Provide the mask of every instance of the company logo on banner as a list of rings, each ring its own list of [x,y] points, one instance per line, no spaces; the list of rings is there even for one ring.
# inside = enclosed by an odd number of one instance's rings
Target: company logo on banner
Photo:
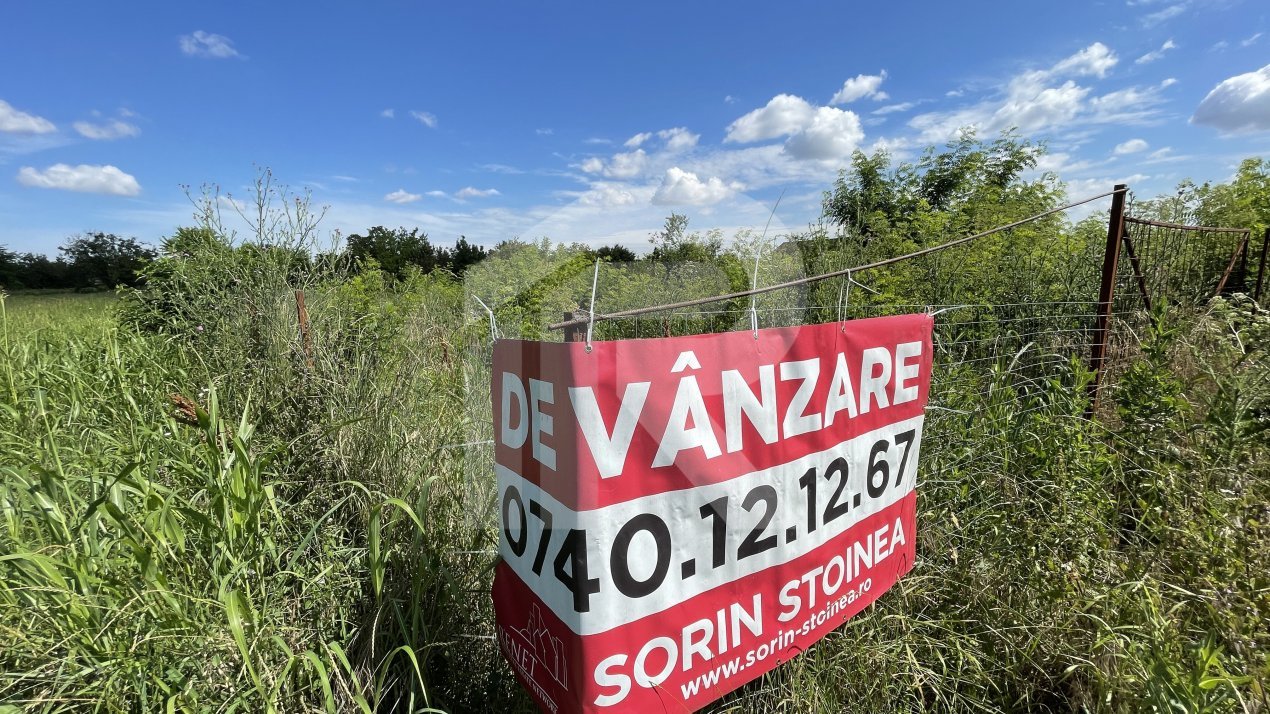
[[[493,590],[498,643],[520,680],[546,712],[693,711],[787,661],[868,605],[913,567],[916,472],[931,370],[931,318],[923,314],[798,327],[674,338],[594,343],[590,354],[582,344],[502,340],[495,348],[492,384],[501,538]]]

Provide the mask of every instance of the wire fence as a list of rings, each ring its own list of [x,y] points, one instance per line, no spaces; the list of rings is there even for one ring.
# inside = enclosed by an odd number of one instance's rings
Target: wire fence
[[[565,278],[552,277],[554,290],[591,311],[572,311],[550,328],[562,328],[566,340],[609,340],[647,339],[759,328],[794,326],[918,312],[934,313],[934,363],[923,457],[930,475],[970,469],[986,478],[1007,466],[1006,436],[1040,413],[1084,419],[1092,414],[1085,396],[1114,391],[1116,376],[1141,355],[1140,343],[1151,304],[1192,311],[1219,292],[1252,292],[1260,275],[1246,229],[1210,228],[1160,223],[1126,216],[1113,208],[1106,238],[1078,235],[1062,222],[1061,211],[1111,195],[1122,207],[1127,186],[1115,190],[988,231],[943,242],[898,256],[885,254],[886,247],[843,239],[812,244],[789,241],[759,259],[753,289],[728,292],[729,278],[719,266],[706,263],[665,265],[647,262],[582,264]],[[470,441],[480,445],[470,455],[470,482],[480,484],[493,469],[488,420],[478,416]],[[488,344],[472,347],[481,354],[469,378],[473,415],[489,413]],[[518,333],[518,314],[494,331],[505,337],[535,337]],[[753,264],[753,256],[742,256],[742,265]],[[473,513],[493,512],[479,505]],[[1104,405],[1104,417],[1115,411]]]

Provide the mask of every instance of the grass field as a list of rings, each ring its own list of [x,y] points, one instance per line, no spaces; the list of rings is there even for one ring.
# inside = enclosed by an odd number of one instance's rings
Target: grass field
[[[295,330],[290,294],[262,280],[197,315],[185,330],[150,335],[120,324],[111,295],[14,296],[3,301],[0,392],[0,711],[530,711],[494,645],[488,589],[496,539],[491,516],[472,512],[471,475],[487,465],[462,448],[485,396],[472,329],[464,326],[461,287],[441,278],[390,286],[363,276],[310,290],[315,345],[307,354]],[[1008,381],[961,397],[963,416],[942,420],[923,455],[917,568],[894,591],[803,656],[718,703],[716,711],[1263,711],[1270,677],[1270,541],[1267,347],[1270,329],[1265,313],[1219,304],[1200,317],[1149,332],[1142,356],[1120,381],[1106,427],[1084,420],[1083,391],[1057,384],[1022,401]],[[973,459],[945,444],[977,444]]]
[[[8,315],[7,324],[14,337],[25,337],[36,331],[42,331],[50,335],[88,334],[105,332],[115,324],[112,308],[116,303],[116,296],[112,293],[91,293],[81,294],[67,292],[63,293],[26,293],[8,296],[5,302]]]

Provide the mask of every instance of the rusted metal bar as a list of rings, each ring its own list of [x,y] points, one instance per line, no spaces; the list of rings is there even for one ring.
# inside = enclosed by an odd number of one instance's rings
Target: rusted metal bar
[[[1128,223],[1133,223],[1143,225],[1201,232],[1238,233],[1246,232],[1248,229],[1241,228],[1213,227],[1190,225],[1143,219],[1130,216],[1125,216],[1124,220]]]
[[[295,295],[300,333],[306,364],[310,371],[314,369],[313,346],[310,321],[306,306],[304,292],[296,289]]]
[[[1221,295],[1232,272],[1240,257],[1246,250],[1250,234],[1250,231],[1244,229],[1244,237],[1239,246],[1234,253],[1221,278],[1214,293],[1214,297]]]
[[[1115,190],[1109,218],[1099,297],[1099,313],[1094,331],[1090,362],[1093,377],[1090,387],[1089,415],[1096,411],[1110,333],[1110,325],[1112,317],[1115,281],[1120,249],[1125,222],[1124,208],[1127,185],[1117,184]]]
[[[564,329],[564,342],[584,342],[586,333],[585,327],[586,323],[585,313],[581,311],[566,311],[563,315],[563,319],[567,326]]]
[[[1263,235],[1263,240],[1259,264],[1258,275],[1254,299],[1260,302],[1265,279],[1265,275],[1267,267],[1267,254],[1270,249],[1270,227],[1267,227]]]
[[[1050,215],[1112,195],[1121,196],[1128,190],[1126,185],[1119,184],[1120,188],[1063,205],[1026,218],[973,235],[907,254],[868,264],[738,292],[685,301],[594,316],[596,322],[625,318],[648,313],[680,309],[704,304],[734,300],[838,277],[847,276],[859,272],[886,266],[941,251],[1020,226]],[[547,326],[552,330],[563,329],[586,322],[588,318],[584,316]]]
[[[1151,310],[1151,302],[1144,276],[1141,269],[1140,263],[1136,255],[1129,235],[1126,231],[1123,236],[1123,242],[1133,270],[1143,300],[1144,306],[1147,311]]]

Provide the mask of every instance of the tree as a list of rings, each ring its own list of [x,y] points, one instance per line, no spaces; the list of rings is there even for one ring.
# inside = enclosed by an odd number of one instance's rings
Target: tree
[[[711,230],[703,235],[699,232],[687,233],[688,219],[685,215],[672,212],[667,218],[662,230],[649,235],[653,248],[648,258],[655,262],[691,262],[710,263],[719,258],[723,251],[723,237],[721,231]]]
[[[154,250],[144,246],[132,238],[121,238],[112,234],[93,232],[69,239],[59,250],[63,257],[73,268],[74,287],[91,287],[112,288],[122,285],[134,287],[138,284],[138,271],[157,255]]]
[[[64,289],[76,286],[73,281],[74,277],[71,265],[61,258],[55,260],[41,254],[28,253],[21,256],[19,260],[19,274],[26,289]]]
[[[890,156],[881,150],[870,157],[858,151],[853,155],[851,169],[841,172],[832,190],[825,194],[822,211],[825,221],[838,227],[840,233],[865,244],[885,234],[923,246],[1016,220],[1052,207],[1061,194],[1053,176],[1046,175],[1030,181],[1024,179],[1024,173],[1034,168],[1046,149],[1007,131],[990,143],[981,140],[968,130],[941,151],[929,146],[916,164],[904,163],[892,168]]]
[[[370,258],[375,260],[381,269],[397,278],[403,278],[411,265],[425,272],[430,272],[440,265],[442,257],[437,249],[429,242],[427,234],[415,229],[408,230],[403,227],[391,230],[378,225],[368,230],[365,235],[353,234],[347,237],[347,249],[350,256],[355,262]]]
[[[614,263],[628,263],[635,262],[638,258],[633,251],[619,244],[615,244],[610,246],[604,246],[594,251],[597,258]]]
[[[21,265],[17,254],[0,245],[0,289],[12,289],[19,288],[23,286],[20,276]]]
[[[441,248],[443,262],[448,269],[456,275],[461,276],[471,266],[487,258],[487,252],[485,248],[468,242],[464,236],[460,236],[453,250],[448,251]]]

